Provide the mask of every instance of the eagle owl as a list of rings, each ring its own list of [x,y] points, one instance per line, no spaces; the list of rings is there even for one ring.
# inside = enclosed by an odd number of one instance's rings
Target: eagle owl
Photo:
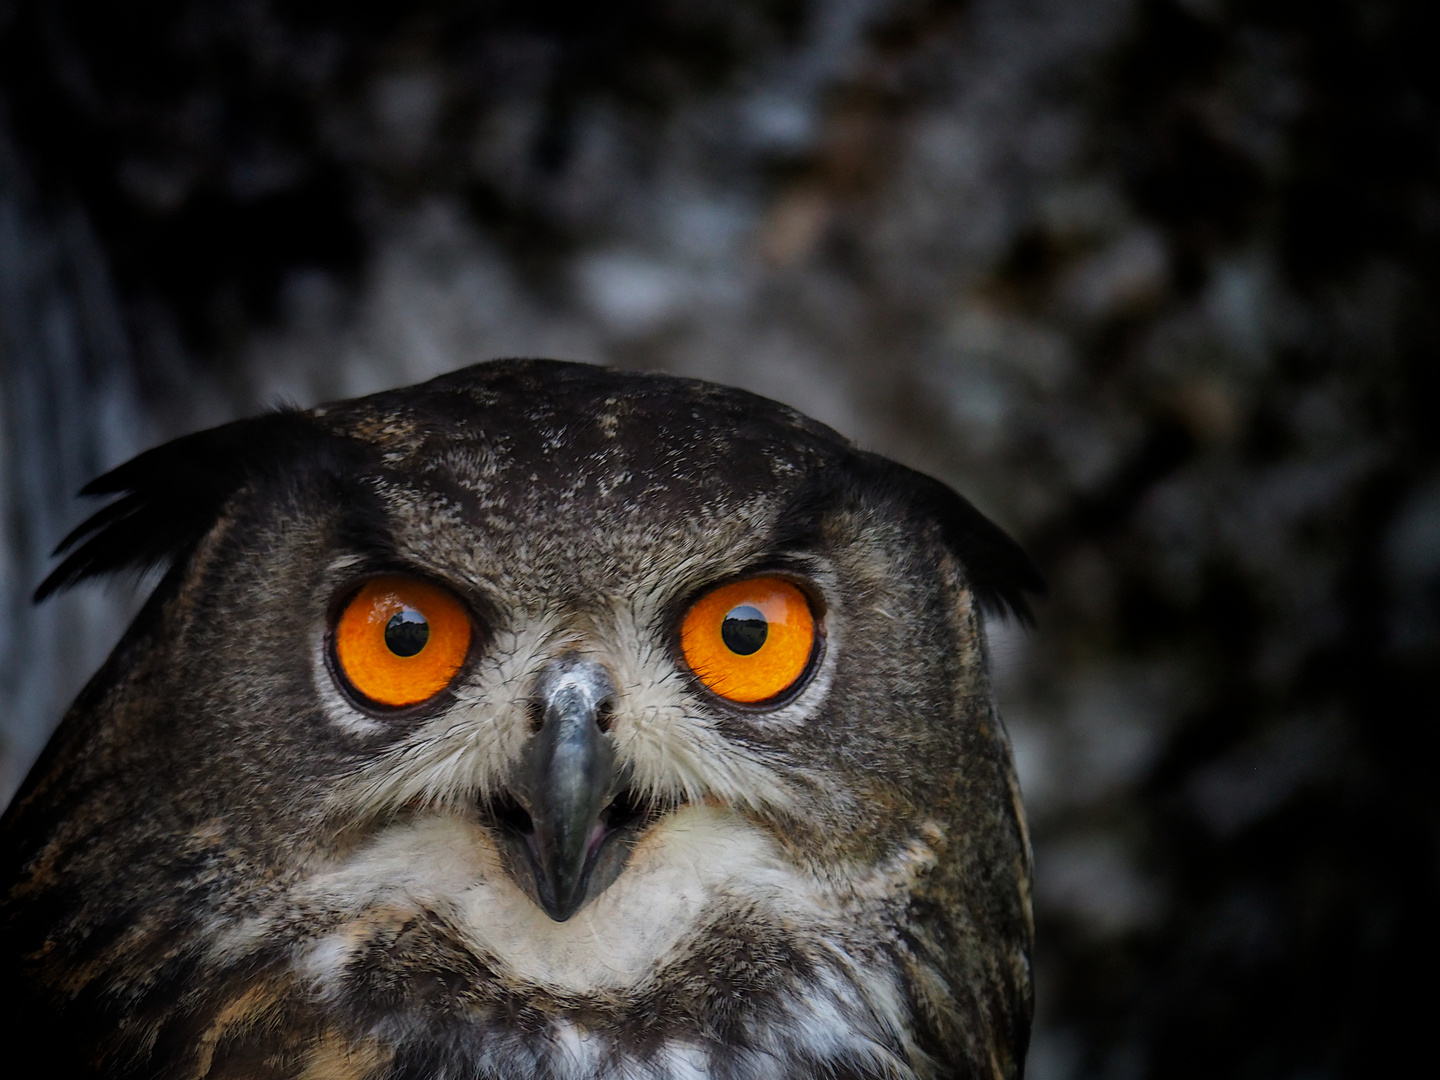
[[[242,420],[150,450],[85,489],[115,498],[62,543],[66,558],[36,596],[114,571],[167,568],[151,598],[67,715],[0,826],[0,1020],[9,1054],[30,1047],[49,1076],[501,1080],[1019,1077],[1031,1017],[1029,849],[1009,749],[989,687],[982,611],[1026,616],[1025,592],[1041,582],[1012,540],[944,485],[868,452],[783,405],[705,382],[542,361],[502,361],[364,399]]]

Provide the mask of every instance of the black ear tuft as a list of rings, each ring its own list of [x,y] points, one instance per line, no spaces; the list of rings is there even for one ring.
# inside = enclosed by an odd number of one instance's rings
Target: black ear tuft
[[[83,522],[61,541],[53,554],[68,556],[38,587],[33,597],[37,603],[86,579],[124,570],[140,573],[173,562],[187,554],[212,527],[228,499],[249,481],[279,477],[305,448],[323,436],[310,416],[293,410],[281,410],[185,436],[145,452],[85,485],[80,494],[121,496]]]
[[[1045,595],[1048,586],[1039,570],[1019,544],[965,499],[938,481],[932,481],[941,494],[938,510],[945,542],[965,566],[981,608],[988,614],[1015,618],[1023,625],[1034,626],[1034,616],[1026,594]]]
[[[1026,593],[1042,595],[1048,590],[1044,578],[1020,545],[964,498],[940,481],[874,455],[863,454],[872,468],[882,469],[884,486],[904,486],[911,505],[939,524],[944,542],[965,567],[977,601],[987,614],[1014,618],[1029,627],[1035,620]]]

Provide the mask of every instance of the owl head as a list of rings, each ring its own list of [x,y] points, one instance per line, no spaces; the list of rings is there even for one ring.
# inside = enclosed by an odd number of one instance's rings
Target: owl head
[[[1039,577],[1014,543],[948,487],[856,447],[795,411],[743,392],[690,380],[542,361],[504,361],[360,400],[243,420],[154,449],[93,482],[86,492],[115,497],[61,545],[68,554],[38,596],[100,574],[165,567],[164,577],[124,638],[72,708],[0,826],[0,962],[11,997],[0,1022],[29,1044],[45,1034],[59,1075],[162,1077],[570,1078],[1018,1077],[1031,1009],[1028,846],[1009,751],[989,687],[982,612],[1023,616]]]

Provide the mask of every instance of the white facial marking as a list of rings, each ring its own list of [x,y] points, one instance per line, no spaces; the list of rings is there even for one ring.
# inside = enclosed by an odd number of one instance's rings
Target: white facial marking
[[[652,975],[665,957],[689,939],[710,905],[728,893],[763,899],[791,918],[810,924],[825,915],[814,881],[786,866],[768,837],[727,811],[695,805],[669,815],[645,835],[624,871],[611,887],[566,922],[556,923],[510,879],[486,830],[461,819],[437,815],[390,829],[336,867],[315,875],[294,893],[294,901],[306,907],[358,913],[378,905],[429,908],[450,918],[466,944],[522,981],[576,994],[635,985]],[[303,968],[323,981],[343,972],[348,948],[359,943],[344,928],[309,946]]]

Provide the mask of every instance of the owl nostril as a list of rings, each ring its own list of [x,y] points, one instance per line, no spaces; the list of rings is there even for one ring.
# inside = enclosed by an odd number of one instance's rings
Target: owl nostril
[[[602,813],[601,818],[608,832],[648,824],[660,816],[656,808],[641,800],[633,790],[627,787],[619,792]]]
[[[599,703],[595,711],[595,718],[597,725],[602,732],[608,733],[612,725],[614,709],[613,701],[607,698]]]
[[[540,699],[534,699],[526,706],[527,727],[531,734],[538,732],[545,724],[546,702]],[[598,703],[594,710],[595,721],[601,733],[609,733],[613,722],[614,706],[613,699],[607,698]]]
[[[572,652],[556,658],[548,663],[538,676],[533,697],[527,706],[529,726],[533,734],[564,717],[580,718],[589,715],[603,733],[609,730],[617,696],[616,688],[612,676],[603,664]]]
[[[534,825],[530,814],[519,802],[507,793],[490,800],[486,808],[496,823],[526,837],[532,836],[534,832]]]
[[[606,833],[633,826],[648,824],[661,816],[662,811],[640,798],[636,792],[627,787],[621,790],[601,812],[599,819]],[[532,816],[517,799],[506,792],[484,801],[481,806],[484,817],[495,825],[503,827],[523,837],[533,836],[535,830]]]

